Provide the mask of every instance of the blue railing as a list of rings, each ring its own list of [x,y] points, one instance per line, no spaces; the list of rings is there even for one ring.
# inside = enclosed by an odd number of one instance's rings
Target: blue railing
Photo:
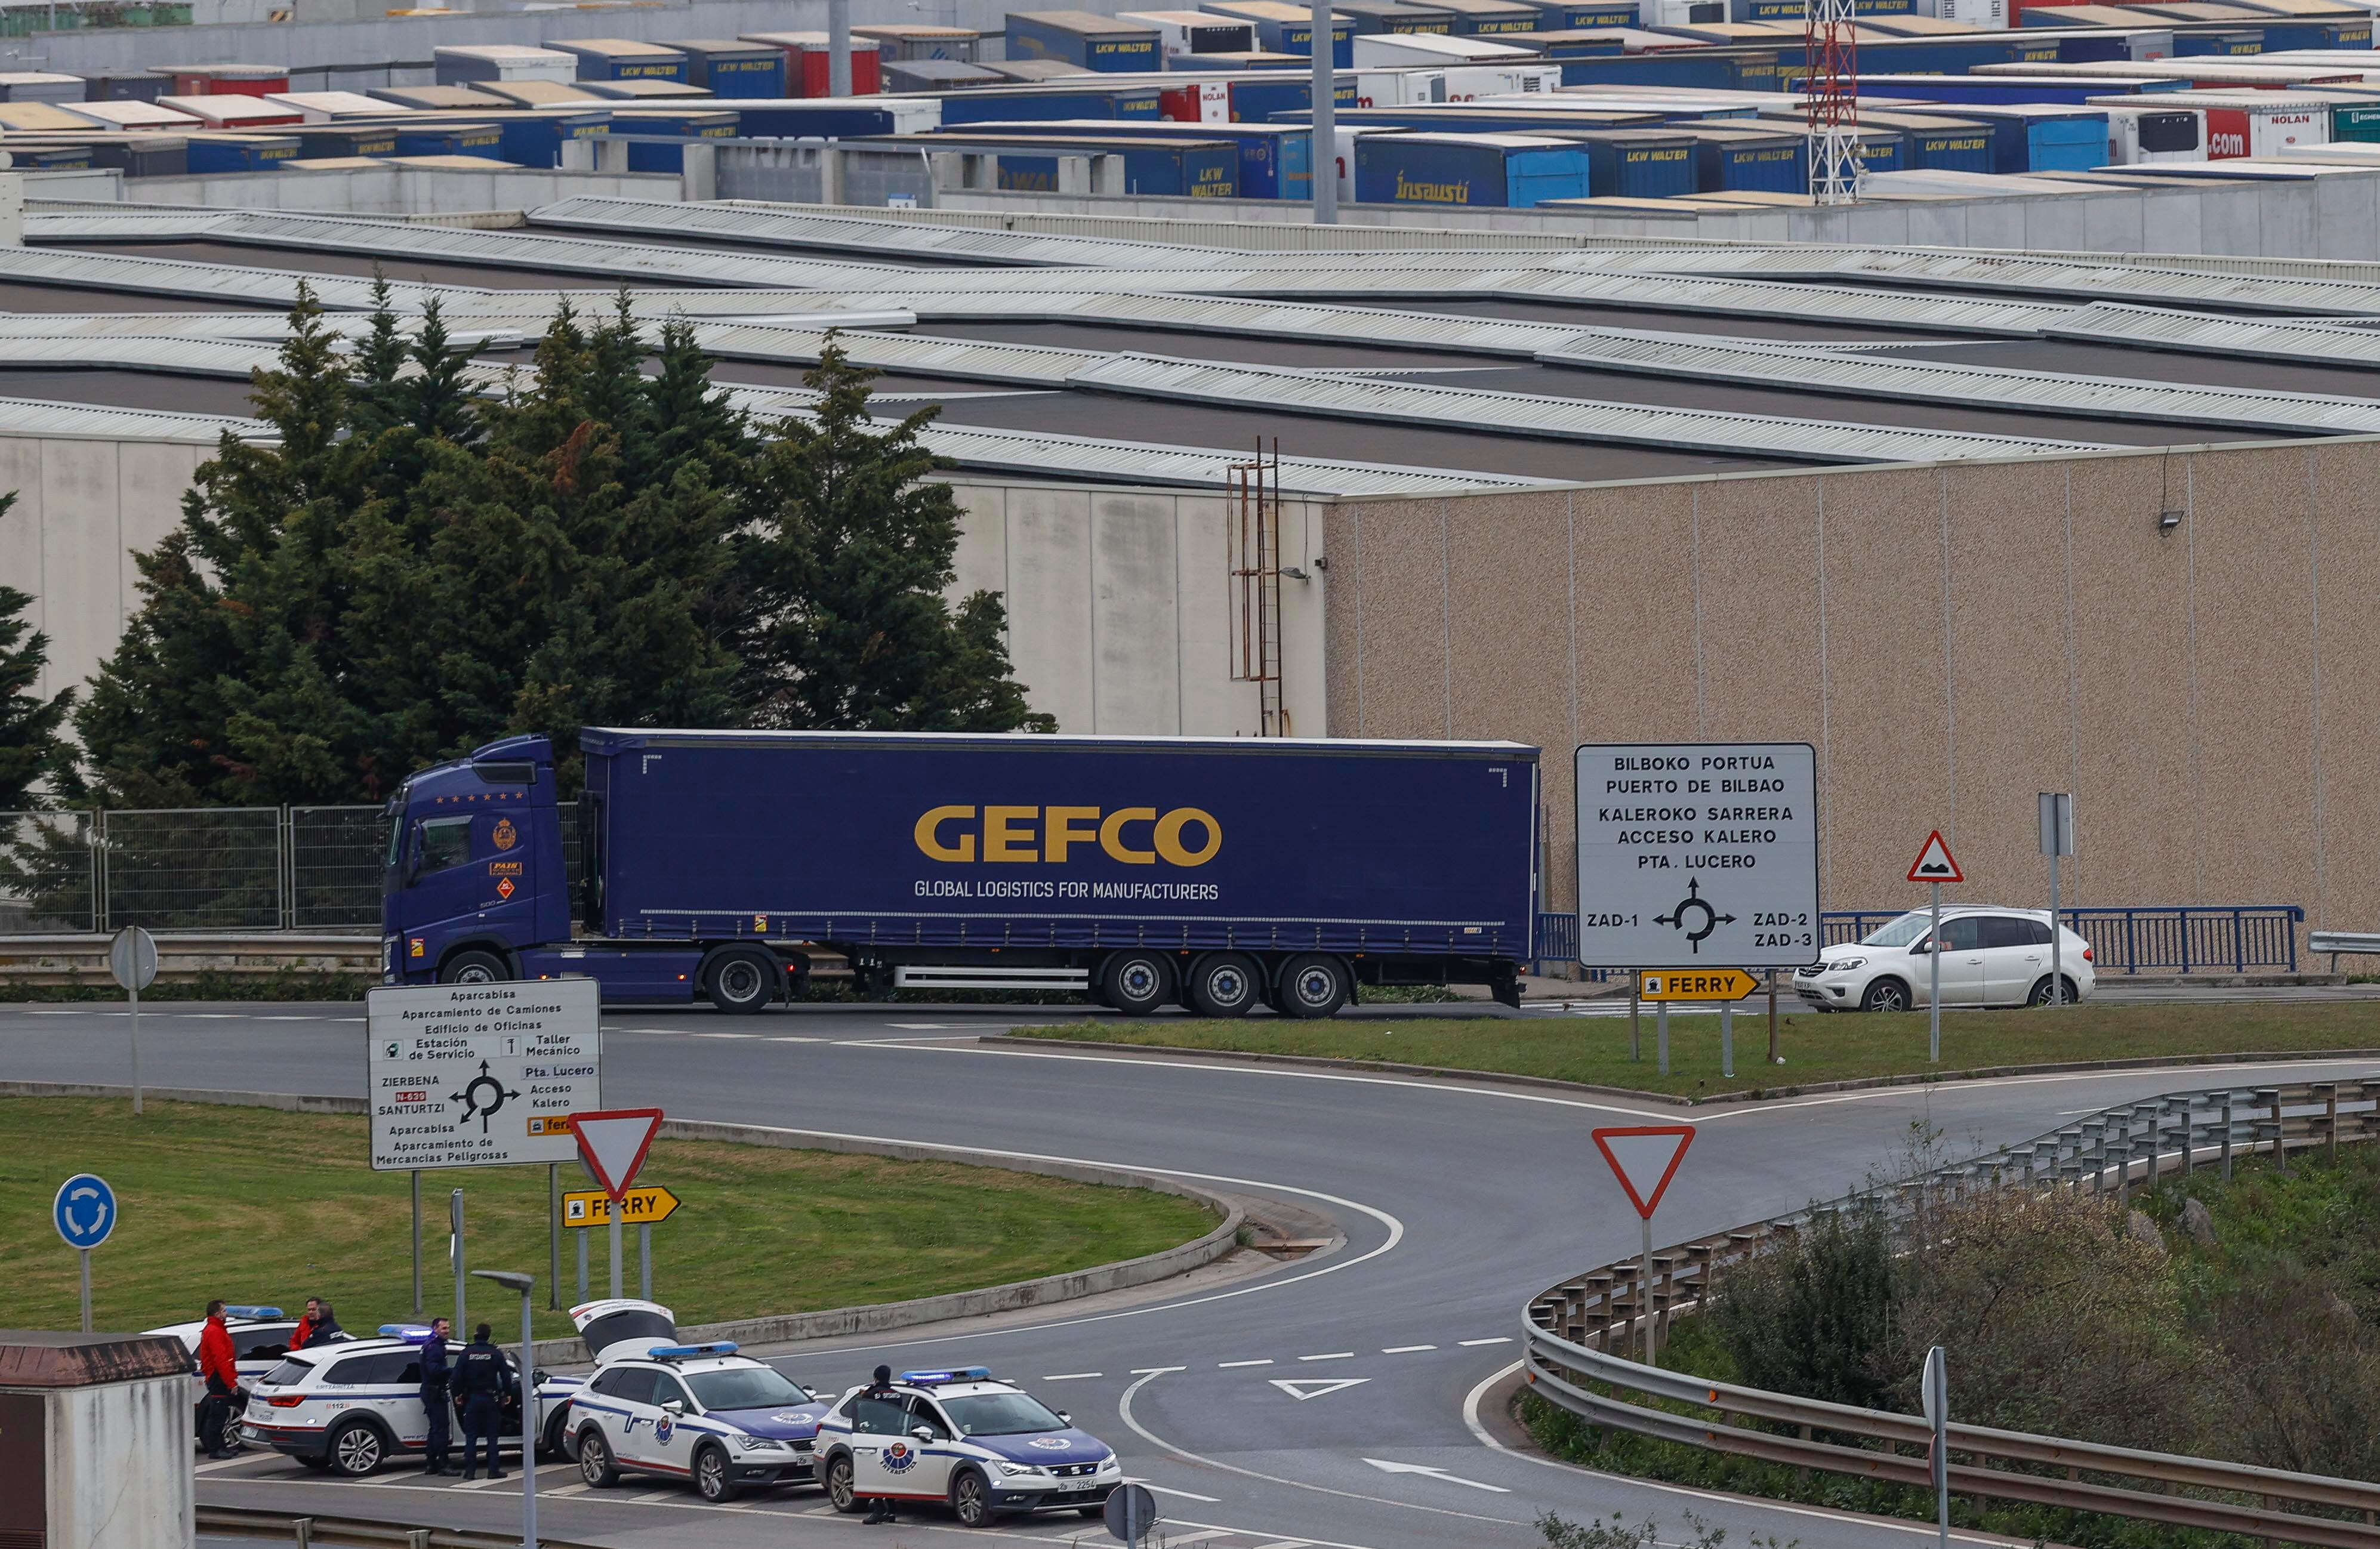
[[[2300,905],[2070,908],[2059,911],[2061,922],[2092,945],[2095,965],[2100,973],[2297,972],[2299,930],[2305,914]],[[1536,973],[1576,961],[1577,931],[1575,914],[1538,914]],[[1822,917],[1824,944],[1854,942],[1907,910],[1828,912]],[[1599,983],[1607,974],[1596,970],[1588,976]]]

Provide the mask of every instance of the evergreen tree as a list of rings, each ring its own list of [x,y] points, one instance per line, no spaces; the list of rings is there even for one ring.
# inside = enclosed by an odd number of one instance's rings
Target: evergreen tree
[[[784,728],[935,731],[1053,731],[1053,718],[1031,711],[1007,660],[1004,608],[996,593],[977,591],[953,608],[944,595],[953,583],[961,513],[949,485],[929,480],[937,464],[918,438],[939,410],[930,406],[880,432],[867,414],[874,372],[857,369],[832,340],[805,381],[824,395],[808,420],[789,418],[750,464],[736,548],[745,621],[735,641],[742,664],[738,695],[754,724]]]
[[[21,590],[0,584],[0,812],[21,811],[42,805],[41,781],[60,772],[63,750],[61,735],[75,696],[71,688],[45,700],[34,691],[47,659],[47,638],[21,617],[34,599]],[[0,519],[13,508],[17,497],[13,491],[0,495]]]

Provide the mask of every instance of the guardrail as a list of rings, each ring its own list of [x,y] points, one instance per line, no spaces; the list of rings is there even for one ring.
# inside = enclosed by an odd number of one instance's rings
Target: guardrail
[[[389,1546],[393,1549],[504,1549],[523,1543],[522,1534],[443,1528],[421,1528],[357,1519],[298,1516],[280,1511],[237,1508],[201,1505],[196,1507],[196,1524],[200,1531],[289,1539],[302,1549],[314,1544]],[[540,1532],[538,1539],[543,1549],[596,1549],[593,1545],[553,1538]]]
[[[2316,931],[2309,936],[2309,951],[2316,955],[2328,954],[2333,973],[2337,971],[2338,958],[2342,955],[2380,955],[2380,933],[2331,932]]]
[[[1973,1191],[2002,1187],[2084,1189],[2122,1194],[2134,1181],[2210,1164],[2228,1177],[2237,1154],[2269,1150],[2285,1168],[2289,1150],[2380,1139],[2380,1076],[2345,1082],[2184,1092],[2107,1108],[2031,1142],[1798,1212],[1599,1267],[1534,1298],[1524,1317],[1525,1381],[1541,1398],[1597,1425],[1782,1464],[1925,1487],[1930,1427],[1919,1417],[1833,1404],[1656,1369],[1620,1354],[1648,1323],[1658,1329],[1700,1301],[1726,1274],[1824,1216],[1876,1209],[1901,1216]],[[1950,1489],[1964,1494],[2339,1549],[2380,1547],[2380,1484],[1955,1423],[1949,1428]],[[1795,1434],[1728,1423],[1729,1417],[1791,1425]],[[1683,1414],[1617,1397],[1622,1392],[1691,1409]],[[2360,1513],[2362,1520],[2303,1514],[2308,1511]]]

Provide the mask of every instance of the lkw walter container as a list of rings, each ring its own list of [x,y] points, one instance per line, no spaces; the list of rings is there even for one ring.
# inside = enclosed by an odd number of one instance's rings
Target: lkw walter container
[[[1052,59],[1102,73],[1155,71],[1162,67],[1159,31],[1153,26],[1082,11],[1062,10],[1009,13],[1005,28],[1010,59]]]
[[[401,123],[395,126],[396,156],[469,156],[500,162],[505,160],[503,150],[504,130],[496,122],[446,123],[421,126]]]
[[[687,57],[678,50],[636,40],[606,38],[547,40],[546,48],[573,54],[578,60],[577,79],[598,81],[655,80],[683,83],[687,80]]]
[[[1160,50],[1166,69],[1200,67],[1194,55],[1244,54],[1256,50],[1255,29],[1251,23],[1192,10],[1118,12],[1118,19],[1152,27],[1159,33]]]
[[[1533,32],[1543,25],[1544,18],[1537,8],[1520,0],[1433,0],[1436,4],[1453,12],[1453,36],[1498,37]]]
[[[735,112],[686,109],[638,108],[613,112],[609,133],[620,136],[665,136],[676,140],[735,138],[740,120]],[[628,147],[628,168],[633,171],[681,174],[684,168],[683,144],[632,143]]]
[[[1755,191],[1791,193],[1807,192],[1807,179],[1804,168],[1805,137],[1786,129],[1696,124],[1683,128],[1694,139],[1694,192]]]
[[[1221,141],[1236,148],[1235,198],[1302,200],[1311,199],[1311,128],[1289,125],[1207,124],[1135,122],[1129,130],[1130,139],[1177,141]],[[1062,120],[1059,121],[978,124],[967,133],[1007,132],[1085,139],[1116,137],[1117,126],[1111,120]]]
[[[1284,121],[1312,114],[1311,80],[1300,73],[1278,72],[1229,82],[1230,121],[1257,123]],[[1333,77],[1334,107],[1354,108],[1357,100],[1356,79],[1352,74],[1340,74]]]
[[[382,926],[391,984],[593,976],[607,1001],[686,1002],[704,995],[727,1010],[759,1010],[805,986],[813,951],[840,953],[870,996],[894,986],[1083,988],[1128,1014],[1183,999],[1208,1015],[1239,1015],[1267,1001],[1293,1016],[1329,1016],[1363,983],[1482,983],[1511,1006],[1533,943],[1538,750],[1512,744],[1245,739],[668,731],[588,728],[577,826],[584,886],[565,876],[552,747],[542,736],[514,737],[407,779],[393,801]]]
[[[1912,170],[1945,170],[1979,173],[1994,172],[1995,125],[1987,123],[1929,114],[1862,110],[1861,125],[1900,131],[1904,139],[1903,167]],[[2013,125],[2010,127],[2011,137],[2019,132]]]
[[[941,125],[948,127],[980,122],[1098,118],[1129,121],[1158,121],[1164,118],[1161,89],[1154,86],[1062,88],[978,88],[942,99]]]
[[[1314,52],[1310,7],[1287,3],[1283,0],[1206,0],[1199,9],[1250,21],[1255,26],[1258,45],[1267,52],[1312,57]],[[1347,68],[1353,65],[1352,41],[1356,30],[1352,19],[1333,15],[1330,42],[1331,62],[1335,68]]]
[[[1691,133],[1670,129],[1627,128],[1620,129],[1562,132],[1562,138],[1581,143],[1588,152],[1591,186],[1595,196],[1637,199],[1664,199],[1688,196],[1696,191],[1695,140]]]
[[[561,164],[560,146],[568,141],[603,138],[608,134],[613,115],[607,109],[583,111],[525,109],[508,113],[493,120],[498,129],[500,160],[531,168],[555,168]]]
[[[1633,28],[1639,25],[1639,7],[1635,0],[1524,0],[1540,13],[1536,30],[1547,31]]]
[[[1396,203],[1443,208],[1527,208],[1547,200],[1586,198],[1590,190],[1589,155],[1585,147],[1545,136],[1382,134],[1364,136],[1354,141],[1356,200],[1363,203]]]
[[[1068,141],[1057,146],[1044,139],[1042,149],[997,152],[999,188],[1019,191],[1059,192],[1059,157],[1112,155],[1123,162],[1125,195],[1168,198],[1233,198],[1238,157],[1236,148],[1223,142],[1123,139]]]
[[[715,97],[739,99],[781,99],[787,96],[787,58],[783,49],[745,40],[698,39],[668,41],[662,45],[684,55],[687,63],[686,83],[710,91]]]
[[[1406,3],[1402,0],[1333,0],[1334,12],[1354,20],[1358,37],[1390,33],[1422,33],[1451,34],[1454,26],[1453,12],[1437,7]]]
[[[829,34],[820,30],[745,33],[740,40],[780,48],[785,56],[786,96],[806,99],[830,96],[832,58]],[[873,95],[881,90],[879,45],[874,39],[853,37],[850,41],[851,89],[855,96]]]

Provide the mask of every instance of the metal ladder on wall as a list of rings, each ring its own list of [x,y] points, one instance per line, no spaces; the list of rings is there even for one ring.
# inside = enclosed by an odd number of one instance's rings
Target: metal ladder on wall
[[[1268,454],[1260,437],[1254,459],[1230,466],[1230,509],[1227,528],[1229,575],[1232,580],[1237,623],[1234,634],[1231,679],[1257,684],[1260,736],[1291,735],[1282,693],[1281,523],[1278,439]]]

